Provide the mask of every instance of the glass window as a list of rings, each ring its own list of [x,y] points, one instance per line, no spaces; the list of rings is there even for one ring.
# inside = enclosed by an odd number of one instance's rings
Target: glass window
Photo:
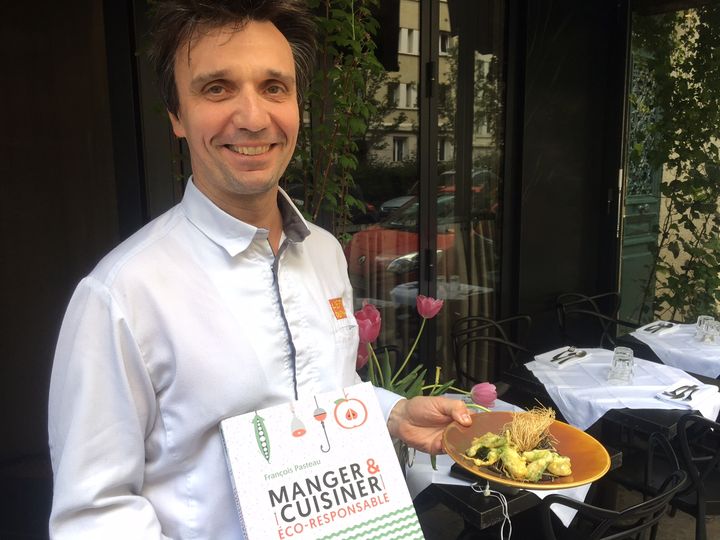
[[[714,1],[691,9],[634,11],[632,16],[631,55],[627,102],[628,117],[625,154],[620,281],[622,300],[620,315],[624,320],[642,324],[657,318],[694,322],[698,315],[720,315],[720,275],[717,271],[720,254],[720,161],[718,150],[718,137],[720,121],[720,76],[715,59],[720,52],[720,2]]]
[[[388,100],[391,105],[395,107],[399,107],[399,96],[400,94],[399,89],[400,85],[396,82],[393,82],[388,85]]]
[[[440,160],[438,175],[437,264],[438,296],[445,299],[445,306],[437,317],[437,361],[449,378],[454,373],[455,359],[451,344],[451,329],[457,319],[467,315],[497,316],[501,244],[501,216],[500,195],[503,176],[505,87],[504,74],[504,2],[469,2],[439,3],[440,32],[448,35],[447,55],[439,57],[439,82],[445,89],[439,101],[439,140],[452,149],[452,155],[445,151],[448,161]],[[496,366],[486,358],[491,357],[490,351],[464,350],[458,361],[465,367],[472,362],[474,376],[480,380],[493,380]],[[466,21],[484,21],[482,29],[469,25]]]
[[[449,53],[450,41],[450,37],[451,37],[449,32],[444,32],[440,31],[439,50],[439,55],[446,55]]]
[[[373,211],[366,223],[355,222],[345,228],[345,251],[357,310],[365,300],[378,306],[384,322],[377,345],[393,345],[406,352],[414,339],[420,323],[414,304],[420,288],[420,226],[418,218],[420,183],[430,181],[419,177],[417,154],[420,116],[418,92],[421,68],[419,50],[421,39],[439,40],[437,118],[430,121],[438,136],[437,191],[431,195],[437,218],[437,296],[447,301],[437,320],[436,363],[443,368],[443,378],[453,378],[454,368],[449,329],[458,317],[473,314],[494,316],[498,286],[500,242],[500,211],[499,196],[502,181],[504,106],[504,13],[497,2],[447,2],[431,0],[440,23],[439,34],[431,36],[428,29],[420,28],[418,0],[399,0],[398,71],[388,72],[376,92],[385,103],[370,122],[368,134],[359,146],[357,171],[353,174],[364,202]],[[490,21],[481,29],[465,23],[469,21]]]
[[[407,137],[393,137],[393,161],[399,162],[405,160],[407,156]]]
[[[439,149],[438,156],[438,161],[443,162],[449,161],[453,159],[453,153],[452,142],[447,138],[439,138],[438,145]]]
[[[417,55],[419,54],[419,30],[410,28],[400,28],[399,37],[399,44],[398,53]]]

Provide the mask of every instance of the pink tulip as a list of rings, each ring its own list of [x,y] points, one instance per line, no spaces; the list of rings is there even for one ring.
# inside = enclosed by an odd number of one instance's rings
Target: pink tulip
[[[379,312],[373,304],[368,303],[363,306],[363,308],[355,313],[355,317],[357,321],[359,329],[360,343],[362,344],[374,342],[378,337],[381,326],[381,317]]]
[[[425,319],[431,319],[436,316],[444,304],[444,300],[418,295],[416,299],[417,312]]]
[[[472,401],[477,404],[489,408],[494,407],[497,396],[496,385],[486,382],[476,384],[472,387],[471,392]]]
[[[364,367],[367,363],[369,358],[369,354],[368,347],[367,343],[360,343],[358,349],[356,361],[356,371],[358,371]]]

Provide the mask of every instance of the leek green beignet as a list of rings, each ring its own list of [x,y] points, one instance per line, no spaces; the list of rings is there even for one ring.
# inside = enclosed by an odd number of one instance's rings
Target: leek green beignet
[[[513,420],[503,427],[504,436],[489,432],[481,436],[473,438],[471,446],[465,452],[464,457],[478,466],[489,466],[494,465],[512,479],[521,481],[538,482],[545,473],[554,476],[568,476],[572,474],[570,457],[558,455],[553,446],[555,441],[548,430],[556,415],[552,409],[537,408],[532,410],[513,414]]]

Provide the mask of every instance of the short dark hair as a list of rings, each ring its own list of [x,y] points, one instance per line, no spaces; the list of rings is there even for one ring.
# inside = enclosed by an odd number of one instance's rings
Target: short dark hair
[[[271,21],[289,42],[294,58],[298,99],[301,103],[308,87],[313,73],[317,47],[315,24],[304,0],[160,0],[154,4],[152,14],[151,44],[149,54],[160,88],[162,98],[168,111],[177,116],[179,111],[179,101],[174,71],[176,54],[180,47],[190,42],[196,32],[234,25],[238,31],[249,21]]]

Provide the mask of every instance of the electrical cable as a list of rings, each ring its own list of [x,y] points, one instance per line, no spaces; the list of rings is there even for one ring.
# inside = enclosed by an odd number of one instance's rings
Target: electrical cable
[[[512,532],[512,523],[509,514],[508,503],[505,495],[500,492],[491,489],[488,481],[483,488],[478,481],[469,486],[477,493],[482,493],[484,496],[496,498],[500,504],[503,516],[503,521],[500,530],[500,540],[511,540]],[[508,526],[508,534],[507,539],[505,537],[505,529],[506,523]]]

